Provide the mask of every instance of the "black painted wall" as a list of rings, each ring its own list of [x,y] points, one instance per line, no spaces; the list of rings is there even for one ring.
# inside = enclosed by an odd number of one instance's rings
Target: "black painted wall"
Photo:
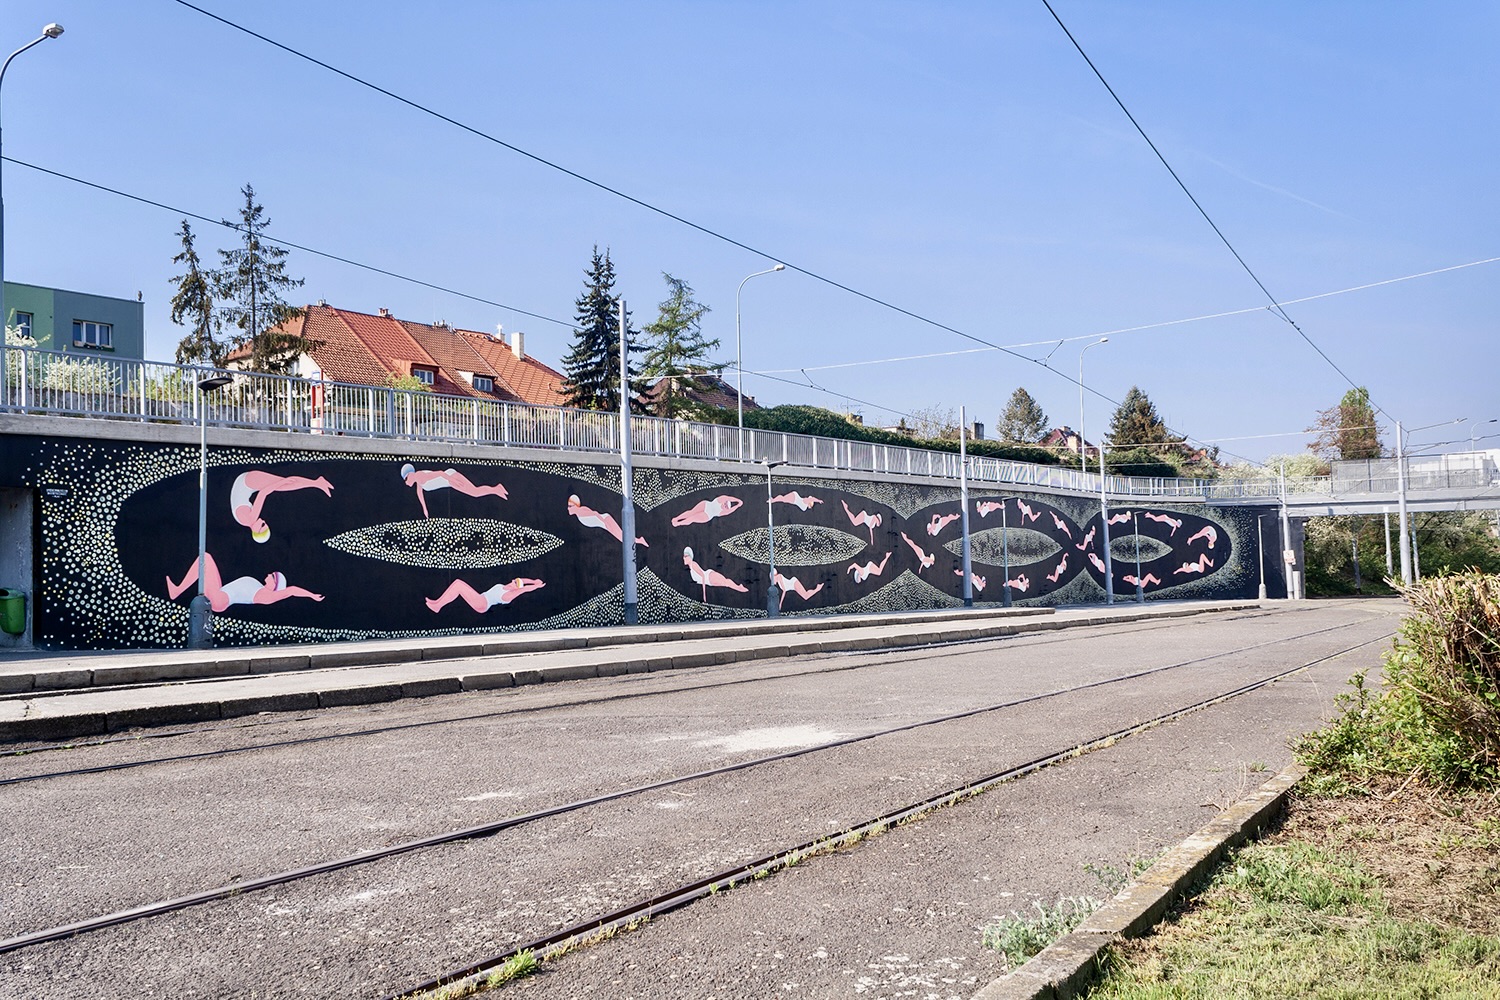
[[[220,645],[278,643],[436,633],[615,624],[622,620],[619,467],[525,461],[446,462],[400,456],[215,447],[208,474],[208,547]],[[35,631],[37,644],[64,648],[172,647],[184,643],[197,553],[198,456],[196,449],[173,445],[0,436],[0,483],[38,490]],[[782,467],[773,478],[775,558],[785,614],[957,607],[962,597],[960,507],[957,487],[808,475]],[[637,468],[635,481],[641,621],[658,622],[764,615],[768,577],[767,483],[764,474]],[[1094,603],[1103,600],[1102,532],[1096,500],[981,488],[970,491],[970,528],[976,604],[998,604],[1008,579],[1016,604]],[[1181,504],[1111,507],[1114,588],[1119,599],[1134,599],[1137,545],[1147,598],[1254,598],[1260,573],[1255,521],[1268,510]],[[1266,516],[1266,575],[1270,597],[1285,593],[1276,558],[1275,517]]]

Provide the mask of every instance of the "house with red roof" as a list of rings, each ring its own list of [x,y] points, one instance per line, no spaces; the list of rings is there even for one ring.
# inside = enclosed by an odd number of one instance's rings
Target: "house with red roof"
[[[301,315],[283,325],[285,332],[305,338],[317,346],[296,360],[295,374],[333,382],[389,387],[396,378],[412,378],[445,395],[554,406],[562,404],[564,375],[526,354],[522,332],[488,334],[454,328],[443,323],[425,324],[395,318],[383,307],[374,315],[336,308],[321,302],[304,308]],[[249,348],[241,348],[228,357],[229,368],[249,358]]]

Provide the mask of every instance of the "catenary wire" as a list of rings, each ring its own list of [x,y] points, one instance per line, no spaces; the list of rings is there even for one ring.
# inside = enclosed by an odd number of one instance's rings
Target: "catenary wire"
[[[1195,197],[1110,84],[1054,9],[1049,0],[1041,1],[1077,51],[1161,163],[1221,241],[1270,302],[1270,310],[1289,325],[1354,389],[1360,387],[1289,315],[1275,296],[1271,293]],[[1377,404],[1373,404],[1381,413],[1386,412]]]

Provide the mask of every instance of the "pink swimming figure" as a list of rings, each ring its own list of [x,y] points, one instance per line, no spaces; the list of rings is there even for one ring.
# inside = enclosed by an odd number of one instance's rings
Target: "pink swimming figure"
[[[796,576],[787,577],[777,572],[774,576],[774,581],[780,592],[778,606],[784,605],[784,601],[788,591],[795,592],[805,600],[810,599],[824,588],[825,584],[821,583],[810,590],[805,587]]]
[[[1183,523],[1181,519],[1175,519],[1167,515],[1148,512],[1143,512],[1142,516],[1151,520],[1170,525],[1171,529],[1168,536],[1175,535],[1175,532]]]
[[[1052,518],[1056,527],[1069,537],[1070,541],[1072,538],[1071,532],[1066,522],[1055,513],[1052,513]]]
[[[1181,574],[1201,574],[1212,568],[1214,564],[1208,557],[1206,553],[1202,553],[1196,562],[1185,562],[1181,567],[1173,571],[1174,575]]]
[[[1144,578],[1138,580],[1135,576],[1130,574],[1124,575],[1122,579],[1127,583],[1133,586],[1139,583],[1142,587],[1149,586],[1153,584],[1159,585],[1163,582],[1152,573],[1147,573]]]
[[[1132,513],[1127,511],[1109,517],[1108,524],[1112,525],[1129,521],[1132,519]]]
[[[863,510],[856,514],[849,507],[846,501],[841,501],[848,517],[855,526],[866,526],[870,533],[870,545],[873,546],[873,529],[882,523],[882,515],[878,513],[873,514]]]
[[[1093,566],[1101,573],[1107,572],[1104,561],[1094,552],[1088,552],[1088,557]]]
[[[300,597],[322,602],[324,596],[299,587],[287,585],[284,573],[271,572],[262,580],[249,576],[242,576],[227,583],[223,582],[213,557],[206,554],[204,561],[204,591],[215,613],[221,613],[233,605],[270,605],[289,598]],[[195,559],[180,583],[175,583],[167,576],[166,581],[169,598],[174,600],[198,580],[198,560]]]
[[[825,501],[815,496],[803,496],[797,491],[792,492],[770,498],[770,503],[786,503],[794,505],[804,512],[810,509],[815,505]]]
[[[1029,589],[1030,583],[1028,576],[1024,574],[1019,574],[1016,579],[1006,581],[1005,586],[1024,593]]]
[[[947,524],[959,519],[961,515],[955,514],[940,516],[934,513],[926,526],[926,530],[930,536],[937,536]]]
[[[919,572],[932,567],[936,559],[936,555],[930,555],[923,550],[903,531],[900,536],[906,544],[913,550],[919,560],[920,566]]]
[[[1005,505],[1004,501],[997,502],[987,501],[979,501],[976,505],[977,512],[981,518],[987,517],[989,513],[1003,509]]]
[[[1040,512],[1035,511],[1027,504],[1023,501],[1017,499],[1017,506],[1022,518],[1022,523],[1027,520],[1035,521],[1040,517]]]
[[[426,492],[450,488],[472,497],[488,496],[493,495],[505,500],[509,494],[501,484],[490,486],[476,485],[463,474],[454,469],[438,470],[418,470],[408,462],[399,470],[403,481],[408,486],[415,486],[424,517],[431,517],[424,499]]]
[[[623,541],[623,532],[615,518],[610,514],[598,512],[583,505],[576,494],[568,497],[567,506],[569,514],[577,518],[584,526],[603,529],[609,533],[618,541]],[[645,538],[637,536],[636,543],[644,547],[650,547]]]
[[[885,567],[892,553],[888,551],[878,565],[871,560],[862,566],[851,564],[846,571],[853,574],[855,583],[862,583],[871,576],[881,576]]]
[[[1217,530],[1212,525],[1208,525],[1187,539],[1188,544],[1200,538],[1206,538],[1209,549],[1214,549],[1217,541]]]
[[[542,580],[518,577],[512,581],[495,585],[482,593],[461,579],[455,579],[439,598],[424,598],[426,604],[432,612],[436,613],[454,600],[461,598],[477,613],[483,613],[498,605],[507,605],[521,595],[546,586]]]
[[[691,524],[702,524],[719,517],[734,513],[743,505],[743,501],[736,497],[725,495],[721,495],[710,500],[702,501],[680,514],[672,518],[671,523],[675,528]]]
[[[703,592],[703,602],[707,601],[706,591],[708,587],[728,588],[740,592],[747,592],[748,588],[733,581],[715,570],[702,568],[694,559],[693,550],[689,547],[685,547],[683,551],[683,558],[684,564],[688,569],[693,582],[700,584]]]
[[[332,485],[323,477],[312,479],[296,476],[279,476],[269,472],[254,470],[242,474],[235,479],[230,492],[230,506],[233,517],[240,524],[250,529],[253,540],[258,543],[265,543],[270,537],[270,529],[261,516],[262,507],[271,493],[292,491],[311,488],[318,489],[331,497]]]
[[[971,574],[971,578],[973,582],[973,586],[976,591],[982,593],[987,583],[986,578],[978,574]],[[960,569],[954,571],[956,576],[962,577],[964,572]]]
[[[1084,537],[1082,542],[1075,547],[1081,551],[1086,549],[1092,545],[1097,528],[1091,528]]]
[[[1047,579],[1055,584],[1066,570],[1067,564],[1067,555],[1066,552],[1052,574],[1048,574]]]

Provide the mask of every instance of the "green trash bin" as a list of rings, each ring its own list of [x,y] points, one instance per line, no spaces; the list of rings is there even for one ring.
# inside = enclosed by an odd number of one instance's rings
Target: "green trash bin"
[[[24,591],[8,588],[0,588],[0,631],[16,636],[24,635],[26,630],[26,596]]]

